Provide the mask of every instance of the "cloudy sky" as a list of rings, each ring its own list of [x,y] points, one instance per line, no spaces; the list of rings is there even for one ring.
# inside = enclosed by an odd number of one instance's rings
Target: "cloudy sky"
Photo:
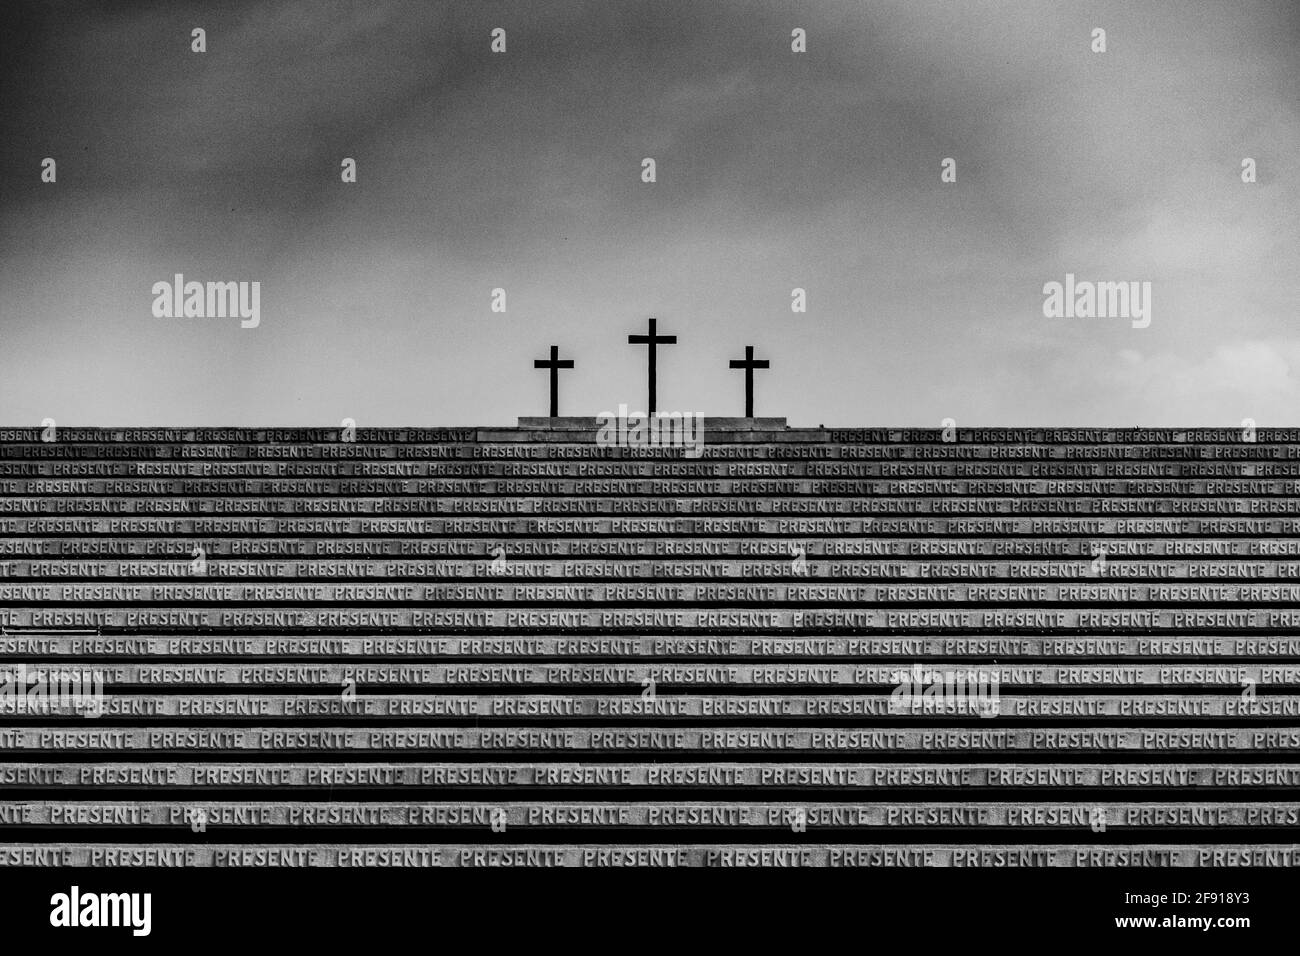
[[[417,2],[275,2],[239,3],[7,4],[0,142],[0,424],[99,424],[493,424],[546,412],[547,376],[531,366],[554,342],[578,367],[561,375],[561,413],[582,415],[645,402],[645,350],[625,343],[653,314],[681,344],[660,350],[659,408],[730,416],[743,411],[743,375],[726,367],[750,343],[774,365],[757,376],[756,411],[802,424],[1168,424],[1300,424],[1300,5],[1291,0],[1104,2],[957,0]],[[261,282],[261,326],[244,330],[237,319],[154,317],[152,286],[178,273],[189,279]],[[1066,277],[1151,282],[1152,320],[1044,318],[1043,284]],[[358,182],[341,183],[342,158],[356,158]],[[807,30],[807,53],[790,52],[793,28]],[[57,160],[57,182],[40,182],[43,158]],[[943,158],[956,159],[957,182],[939,181]],[[807,313],[791,312],[793,288],[807,290]],[[1242,158],[1255,159],[1258,182],[1241,182]],[[657,183],[640,181],[644,157],[656,159]],[[506,53],[489,50],[494,27],[506,29]],[[206,30],[207,53],[191,52],[193,28]],[[1093,28],[1106,29],[1106,53],[1091,51]],[[506,313],[490,310],[494,288],[506,289]]]

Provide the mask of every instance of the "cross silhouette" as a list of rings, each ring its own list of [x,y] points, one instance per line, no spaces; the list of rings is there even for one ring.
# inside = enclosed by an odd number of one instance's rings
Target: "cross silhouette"
[[[745,418],[753,418],[753,369],[765,369],[770,367],[770,360],[755,360],[753,356],[754,346],[746,346],[746,356],[744,360],[730,360],[730,367],[734,369],[744,368],[746,378],[746,393]]]
[[[534,368],[548,368],[550,372],[550,417],[558,417],[558,368],[574,368],[574,360],[559,360],[558,355],[558,346],[550,345],[550,360],[534,360]]]
[[[677,339],[676,335],[665,335],[661,336],[656,334],[656,319],[652,317],[649,321],[649,327],[648,334],[629,334],[628,339],[628,344],[644,344],[649,346],[648,353],[648,401],[647,416],[654,416],[656,409],[656,345],[661,343],[666,344],[676,344]]]

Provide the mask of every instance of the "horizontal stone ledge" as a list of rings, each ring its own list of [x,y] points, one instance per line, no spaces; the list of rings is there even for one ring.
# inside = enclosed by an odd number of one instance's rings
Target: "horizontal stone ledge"
[[[946,560],[903,556],[853,560],[831,555],[810,555],[798,566],[788,556],[765,560],[698,560],[688,555],[660,556],[654,560],[631,558],[512,558],[498,574],[491,561],[385,560],[349,560],[323,557],[292,561],[244,560],[211,553],[200,575],[187,560],[158,561],[143,557],[122,561],[100,561],[75,557],[6,561],[0,557],[0,579],[14,587],[91,580],[100,585],[147,586],[154,582],[209,583],[212,587],[282,583],[309,587],[336,582],[401,586],[412,580],[444,582],[418,585],[432,594],[454,587],[556,587],[601,587],[591,581],[613,581],[623,588],[680,587],[707,588],[747,580],[755,589],[778,585],[789,589],[826,586],[851,587],[877,581],[876,587],[942,587],[968,578],[967,587],[987,587],[994,581],[1016,586],[1064,581],[1108,587],[1136,586],[1147,589],[1193,581],[1192,588],[1231,588],[1238,594],[1256,586],[1281,595],[1300,581],[1300,561],[1182,558],[1166,561],[1124,558],[1108,560],[1104,573],[1093,572],[1091,560],[1027,556]]]
[[[317,727],[310,729],[266,727],[212,728],[184,727],[151,728],[21,727],[0,730],[0,753],[108,752],[125,754],[182,752],[199,754],[235,752],[430,753],[526,751],[533,754],[640,752],[657,754],[778,752],[897,753],[1045,752],[1166,754],[1204,751],[1263,754],[1300,751],[1300,729],[1252,729],[1207,727],[1131,728],[986,728],[868,729],[773,727],[701,729],[681,726],[609,728],[568,727],[382,728]]]
[[[623,687],[638,695],[653,682],[667,686],[804,687],[851,687],[855,690],[883,689],[887,691],[906,682],[916,685],[911,662],[830,663],[650,662],[627,661],[582,663],[495,661],[455,663],[301,662],[183,663],[35,662],[0,664],[0,677],[15,687],[20,677],[30,685],[42,681],[47,693],[70,686],[77,689],[65,693],[93,694],[96,687],[186,685],[215,687],[274,686],[328,688],[402,686],[443,687],[537,685]],[[1229,688],[1240,694],[1244,689],[1300,687],[1300,664],[1284,663],[1180,661],[1156,664],[1064,663],[986,663],[922,665],[922,670],[965,675],[966,679],[1007,688],[1084,687]]]
[[[542,513],[577,506],[638,513],[677,508],[709,513],[768,505],[796,513],[873,505],[902,514],[924,508],[996,513],[996,507],[1059,511],[1072,502],[1094,510],[1147,508],[1153,514],[1210,512],[1232,501],[1275,507],[1292,502],[1296,489],[1271,491],[1148,490],[998,490],[958,487],[917,489],[918,480],[748,479],[661,480],[633,478],[593,479],[553,479],[479,479],[491,488],[443,487],[393,493],[373,490],[342,493],[232,492],[221,494],[183,488],[155,493],[51,494],[36,492],[7,494],[0,514],[192,513],[213,514],[250,512],[285,513],[462,513],[494,507],[505,513]],[[1185,481],[1177,484],[1211,486],[1227,482]],[[452,485],[452,481],[420,480],[419,484]],[[942,485],[968,485],[974,482],[953,480]]]
[[[870,492],[849,492],[835,497],[754,493],[724,497],[695,495],[682,498],[681,492],[667,491],[657,494],[624,494],[613,497],[579,493],[564,496],[506,495],[472,497],[362,496],[324,498],[172,496],[165,498],[121,497],[71,498],[13,497],[0,501],[0,518],[154,518],[243,516],[275,521],[300,516],[354,517],[470,517],[482,515],[505,518],[583,517],[668,520],[683,518],[785,517],[882,515],[891,518],[907,516],[1085,517],[1120,516],[1168,518],[1178,516],[1211,519],[1300,515],[1300,503],[1292,496],[1105,497],[1085,496],[994,497],[955,495],[923,497],[883,496]]]
[[[956,442],[995,440],[1014,443],[1035,440],[1058,442],[1117,441],[1127,443],[1166,442],[1244,441],[1241,426],[1124,427],[1088,426],[963,426],[945,427],[906,425],[849,426],[789,426],[785,417],[704,416],[704,422],[720,429],[750,430],[756,427],[852,437],[856,440],[942,440],[946,432]],[[248,441],[338,441],[342,435],[342,425],[123,426],[61,425],[55,433],[57,440],[78,442],[87,441],[141,442]],[[457,436],[488,430],[506,431],[592,429],[600,426],[602,412],[586,416],[520,416],[518,426],[479,424],[435,426],[405,424],[397,425],[357,425],[350,430],[358,442],[428,441],[454,440]],[[40,441],[49,432],[42,425],[0,427],[0,442]],[[1256,442],[1300,443],[1300,428],[1258,427],[1253,435]],[[644,414],[633,406],[627,406],[629,415]]]
[[[323,489],[335,484],[351,492],[366,487],[388,494],[390,485],[402,486],[459,481],[625,480],[650,481],[722,480],[765,481],[795,480],[878,481],[889,484],[944,479],[971,481],[1122,481],[1136,493],[1149,493],[1143,488],[1173,481],[1237,482],[1278,481],[1286,484],[1300,477],[1300,460],[1260,461],[1105,459],[906,459],[857,456],[835,459],[714,456],[698,459],[626,457],[527,459],[458,459],[238,460],[198,461],[163,459],[141,460],[12,460],[0,462],[0,480],[37,483],[48,493],[139,494],[157,482],[180,486],[182,490],[209,488],[216,495],[230,482],[291,486],[293,482]],[[65,483],[79,492],[60,491]]]
[[[891,636],[822,637],[684,636],[664,634],[625,636],[510,636],[499,633],[447,636],[352,636],[339,633],[300,636],[278,635],[236,636],[131,634],[116,636],[11,632],[0,637],[0,662],[8,657],[207,658],[365,658],[469,658],[484,662],[505,658],[751,658],[824,660],[844,657],[899,658],[907,661],[940,658],[932,666],[941,668],[943,658],[1194,658],[1189,665],[1208,657],[1248,659],[1250,664],[1261,664],[1261,658],[1280,658],[1290,665],[1300,663],[1300,636],[1263,635],[1234,637],[1116,636],[1092,632],[1053,637]],[[45,669],[94,666],[48,663],[41,664]]]
[[[1082,602],[1110,605],[1230,605],[1222,611],[1237,610],[1231,605],[1300,604],[1300,583],[1121,583],[1093,580],[1004,584],[954,582],[922,584],[851,584],[823,580],[818,583],[559,583],[473,582],[450,584],[379,582],[362,583],[253,581],[205,582],[196,577],[182,583],[120,583],[0,582],[0,604],[183,604],[188,605],[345,604],[351,607],[433,603],[441,607],[498,604],[526,607],[539,604],[631,606],[673,604],[682,610],[719,605],[759,606],[776,611],[781,606],[850,605],[854,607],[996,605],[1000,607],[1070,605]]]
[[[51,434],[41,426],[9,426],[0,428],[0,443],[43,442],[43,434],[56,442],[107,442],[131,444],[152,443],[173,444],[215,442],[271,442],[337,442],[343,438],[343,426],[98,426],[62,425]],[[383,443],[413,441],[419,442],[464,441],[471,438],[484,426],[464,425],[456,426],[361,426],[354,429],[357,441]]]
[[[1271,478],[1061,478],[813,477],[794,475],[775,477],[693,476],[512,477],[471,475],[462,477],[350,478],[16,478],[0,480],[6,494],[6,514],[46,508],[50,511],[177,510],[176,498],[197,502],[192,511],[244,508],[247,502],[262,502],[267,510],[291,511],[295,507],[323,510],[328,507],[375,511],[379,502],[397,501],[403,510],[423,503],[429,511],[447,510],[469,501],[510,505],[521,503],[563,505],[573,498],[611,501],[621,505],[678,496],[691,506],[711,504],[711,496],[751,505],[773,500],[801,506],[870,497],[903,511],[918,502],[1025,501],[1091,500],[1110,503],[1192,504],[1223,499],[1267,502],[1295,497],[1300,481]]]
[[[886,694],[828,695],[657,695],[652,699],[636,696],[537,694],[451,695],[357,695],[353,697],[310,695],[103,695],[92,702],[55,696],[0,698],[0,715],[16,723],[37,722],[61,716],[90,717],[92,705],[97,720],[153,718],[247,720],[283,718],[302,722],[344,719],[406,721],[432,718],[444,721],[593,718],[654,721],[716,718],[814,721],[829,718],[909,718],[996,717],[1002,720],[1071,719],[1097,721],[1143,718],[1257,719],[1300,718],[1300,696],[1182,695],[1002,695],[993,701],[973,693],[968,697],[899,698]]]
[[[1284,461],[1296,457],[1297,441],[1242,442],[1239,432],[1224,432],[1197,440],[1179,440],[1173,436],[1149,436],[1153,440],[1129,440],[1119,435],[1093,435],[1090,440],[1062,441],[1047,435],[1033,435],[1021,440],[1006,440],[1005,435],[970,435],[946,442],[939,430],[887,431],[865,434],[856,429],[832,430],[711,426],[706,418],[702,430],[694,419],[663,417],[640,428],[637,418],[574,429],[482,428],[473,439],[442,443],[369,443],[352,445],[358,457],[376,457],[376,452],[425,448],[460,449],[484,445],[599,449],[598,454],[657,455],[697,457],[700,449],[735,445],[775,449],[777,455],[803,456],[798,446],[848,449],[845,456],[946,458],[1067,459],[1269,460]],[[133,447],[187,453],[210,447],[245,449],[249,457],[271,457],[263,443],[229,443],[174,445],[140,442]],[[297,450],[338,448],[339,442],[277,443]],[[98,445],[86,444],[69,447],[104,448],[107,458],[132,445],[114,444]],[[36,446],[17,444],[9,446],[25,450]]]
[[[467,606],[453,609],[396,607],[364,609],[272,605],[173,609],[141,607],[38,607],[17,605],[0,612],[0,623],[8,628],[186,630],[235,631],[253,629],[355,629],[438,633],[479,629],[488,630],[571,631],[679,630],[711,635],[755,633],[822,632],[877,630],[891,633],[924,630],[1060,632],[1049,636],[1063,636],[1078,630],[1138,631],[1155,629],[1188,632],[1204,630],[1282,630],[1300,628],[1300,609],[1253,610],[1248,608],[1206,610],[1158,608],[1134,610],[1065,607],[1046,610],[1031,606],[1010,605],[999,609],[980,610],[911,606],[907,609],[812,607],[803,610],[720,607],[708,609],[603,609]]]
[[[1082,844],[1000,845],[928,845],[917,847],[857,844],[849,846],[818,845],[810,841],[783,845],[589,845],[585,846],[414,844],[371,845],[219,844],[47,844],[17,843],[0,846],[0,866],[221,867],[567,867],[905,867],[1152,867],[1173,868],[1239,866],[1284,867],[1300,866],[1300,844],[1135,845],[1113,848]]]
[[[715,462],[719,460],[809,460],[813,462],[1033,462],[1148,462],[1157,463],[1206,462],[1250,464],[1295,462],[1300,456],[1296,445],[1207,444],[1203,445],[1075,444],[932,444],[917,442],[860,444],[824,440],[814,434],[791,432],[706,432],[687,435],[684,441],[661,438],[597,441],[594,433],[481,433],[476,440],[444,444],[356,444],[352,442],[241,444],[74,444],[60,441],[47,444],[0,444],[0,462],[253,462],[490,462],[494,460],[578,460],[647,462]]]
[[[205,563],[197,569],[184,550],[187,542],[150,540],[119,541],[71,540],[7,541],[6,551],[23,556],[0,560],[3,577],[92,577],[88,569],[111,571],[116,577],[182,577],[196,582],[223,577],[418,577],[516,581],[551,573],[572,578],[629,575],[636,571],[668,577],[711,570],[718,575],[762,567],[780,578],[868,575],[910,577],[1052,576],[1055,568],[1082,567],[1084,575],[1100,582],[1121,580],[1140,569],[1166,571],[1178,577],[1211,577],[1209,568],[1229,567],[1241,570],[1223,576],[1256,579],[1271,571],[1286,579],[1299,564],[1288,542],[1230,541],[1222,548],[1198,550],[1200,542],[1156,542],[1023,539],[959,541],[955,539],[901,539],[657,540],[619,538],[606,540],[511,540],[387,542],[370,539],[353,542],[284,539],[279,541],[204,540]],[[1088,544],[1117,548],[1097,567],[1086,549]],[[505,558],[493,565],[492,551]],[[966,573],[946,573],[953,568],[967,569]],[[1139,552],[1135,545],[1152,545]]]
[[[397,583],[405,579],[438,579],[447,582],[429,587],[546,583],[593,587],[592,579],[670,585],[676,581],[699,580],[693,587],[753,579],[793,581],[787,587],[807,587],[799,581],[848,584],[852,581],[890,581],[878,587],[897,587],[899,581],[971,579],[971,587],[994,580],[1028,583],[1065,580],[1111,587],[1123,581],[1149,580],[1152,584],[1197,581],[1192,587],[1295,587],[1300,581],[1300,562],[1265,559],[1223,559],[1177,555],[1167,561],[1125,557],[1109,558],[1104,571],[1095,571],[1087,554],[1070,555],[1055,547],[1056,557],[1028,554],[923,558],[913,554],[882,554],[874,558],[846,558],[836,554],[808,554],[800,565],[775,550],[768,558],[703,558],[688,554],[660,554],[651,559],[640,557],[512,557],[500,569],[489,556],[470,562],[412,558],[358,559],[310,557],[289,561],[237,558],[211,550],[200,574],[186,558],[159,561],[142,555],[117,561],[95,561],[94,554],[32,559],[0,560],[0,578],[14,587],[48,581],[51,585],[70,578],[135,585],[157,580],[249,585],[291,581],[308,584],[338,582]]]
[[[1192,536],[1173,538],[1122,537],[1102,538],[1088,533],[1048,537],[944,536],[904,537],[885,531],[868,536],[845,536],[818,523],[798,525],[799,534],[757,538],[736,533],[695,538],[653,538],[623,534],[599,537],[494,537],[484,530],[481,537],[439,538],[409,541],[375,536],[267,537],[205,536],[199,541],[174,537],[137,535],[125,536],[12,538],[0,542],[0,556],[11,569],[26,561],[57,569],[60,560],[112,556],[125,565],[144,559],[170,559],[169,568],[181,568],[191,578],[222,574],[227,563],[210,561],[199,571],[192,565],[193,549],[201,543],[208,557],[264,561],[280,556],[293,557],[306,565],[332,559],[354,570],[368,559],[384,558],[384,564],[400,569],[408,561],[436,571],[444,566],[435,559],[461,558],[458,569],[472,569],[472,577],[522,575],[528,572],[512,571],[510,562],[547,559],[670,560],[685,558],[700,561],[736,559],[782,560],[792,574],[802,570],[789,563],[803,551],[813,574],[815,559],[898,559],[901,566],[938,561],[944,566],[975,561],[1062,561],[1079,558],[1093,577],[1122,576],[1126,568],[1147,559],[1162,558],[1161,566],[1179,570],[1208,558],[1251,558],[1243,564],[1253,576],[1263,561],[1300,557],[1300,540],[1239,539]],[[1104,567],[1092,568],[1092,562],[1104,546],[1108,556]],[[500,554],[507,562],[504,568],[489,563]]]
[[[604,420],[599,415],[587,416],[562,416],[558,417],[542,416],[521,417],[517,419],[519,431],[563,431],[596,432],[611,419],[619,415],[616,407]],[[781,432],[788,429],[787,419],[783,417],[743,417],[703,416],[699,419],[706,430],[741,432]],[[824,430],[797,427],[796,432],[811,435],[824,435]],[[627,416],[645,419],[644,409],[639,412],[624,406]],[[665,416],[681,413],[664,412]],[[701,413],[685,413],[694,416]]]
[[[597,789],[605,792],[627,788],[722,789],[732,788],[837,790],[842,789],[918,790],[987,789],[1067,790],[1073,788],[1132,790],[1291,790],[1300,786],[1300,763],[1235,765],[1200,762],[1111,764],[1080,762],[1029,765],[959,762],[927,764],[712,762],[669,761],[609,763],[499,761],[464,763],[426,762],[268,763],[133,762],[125,759],[111,762],[0,762],[0,789],[69,788],[119,789],[160,788],[248,789],[323,787],[360,791],[405,787],[467,789],[522,787]]]
[[[800,536],[877,538],[910,535],[992,538],[1007,536],[1081,537],[1086,536],[1184,537],[1211,536],[1263,537],[1300,536],[1300,518],[1236,517],[1069,517],[979,516],[952,517],[892,515],[881,517],[779,515],[754,517],[698,516],[468,516],[430,518],[393,516],[357,517],[266,516],[262,517],[171,517],[119,515],[23,517],[0,518],[0,531],[12,536],[147,538],[235,537],[252,539],[294,536],[345,539],[351,537],[487,537],[538,536],[580,538],[600,536],[739,538]]]
[[[1018,803],[851,803],[623,802],[611,803],[556,801],[369,802],[217,801],[12,802],[0,800],[0,827],[182,827],[217,837],[223,829],[303,827],[394,828],[421,827],[477,830],[552,827],[579,831],[592,828],[741,829],[909,828],[926,829],[1054,828],[1080,830],[1139,828],[1265,828],[1300,825],[1300,803],[1264,802],[1131,803],[1086,802]]]
[[[124,444],[253,443],[331,443],[349,440],[359,444],[464,441],[466,436],[490,433],[529,435],[538,432],[596,432],[623,414],[628,420],[645,419],[644,409],[625,404],[587,416],[519,416],[516,425],[494,424],[439,426],[395,425],[391,426],[357,425],[345,431],[341,425],[321,426],[59,426],[53,433],[41,426],[9,426],[0,428],[0,443],[46,442],[107,442]],[[832,440],[886,443],[908,441],[961,444],[970,442],[1039,443],[1203,444],[1216,442],[1250,444],[1300,444],[1300,428],[1257,428],[1249,438],[1240,427],[1052,427],[956,426],[952,428],[919,426],[789,426],[785,417],[741,417],[713,416],[691,411],[675,410],[657,413],[661,423],[689,415],[693,421],[702,420],[706,429],[724,432],[788,432]]]
[[[605,505],[653,510],[649,504],[705,508],[721,503],[750,506],[770,502],[805,508],[870,498],[904,511],[923,503],[938,506],[975,501],[984,504],[1041,502],[1043,507],[1059,508],[1062,501],[1103,502],[1105,506],[1197,506],[1225,500],[1263,502],[1294,498],[1298,481],[1271,479],[1188,479],[1076,478],[1042,479],[759,477],[472,477],[457,478],[355,479],[123,479],[6,479],[5,514],[46,509],[51,512],[170,511],[183,510],[177,500],[193,501],[192,511],[227,511],[259,504],[269,511],[377,510],[385,502],[398,502],[391,509],[434,512],[462,509],[468,505],[514,507],[519,505],[561,507],[580,499]]]

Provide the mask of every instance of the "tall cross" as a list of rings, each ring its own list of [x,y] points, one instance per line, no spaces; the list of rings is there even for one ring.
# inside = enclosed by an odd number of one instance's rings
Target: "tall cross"
[[[550,372],[550,417],[558,417],[558,368],[574,368],[574,360],[559,360],[558,355],[558,346],[552,345],[550,349],[550,360],[534,360],[534,368],[548,368]]]
[[[770,367],[770,360],[755,360],[753,356],[754,346],[746,346],[746,356],[744,360],[730,360],[730,367],[734,369],[744,368],[746,378],[746,391],[745,418],[753,418],[753,370],[758,369],[765,369]]]
[[[648,401],[647,416],[654,416],[656,409],[656,344],[676,344],[678,338],[674,335],[665,335],[661,336],[656,334],[656,318],[650,318],[648,334],[632,334],[628,336],[628,344],[644,344],[649,346],[648,353]]]

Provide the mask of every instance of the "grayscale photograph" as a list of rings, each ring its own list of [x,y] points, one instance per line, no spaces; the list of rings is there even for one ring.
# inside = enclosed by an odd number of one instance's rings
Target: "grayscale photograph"
[[[170,942],[393,945],[436,924],[537,937],[539,920],[673,944],[690,919],[800,948],[841,929],[874,943],[1002,920],[997,937],[1250,945],[1292,923],[1286,869],[1300,865],[1300,11],[1295,0],[469,0],[13,0],[0,13],[0,864],[6,930],[48,944]]]

